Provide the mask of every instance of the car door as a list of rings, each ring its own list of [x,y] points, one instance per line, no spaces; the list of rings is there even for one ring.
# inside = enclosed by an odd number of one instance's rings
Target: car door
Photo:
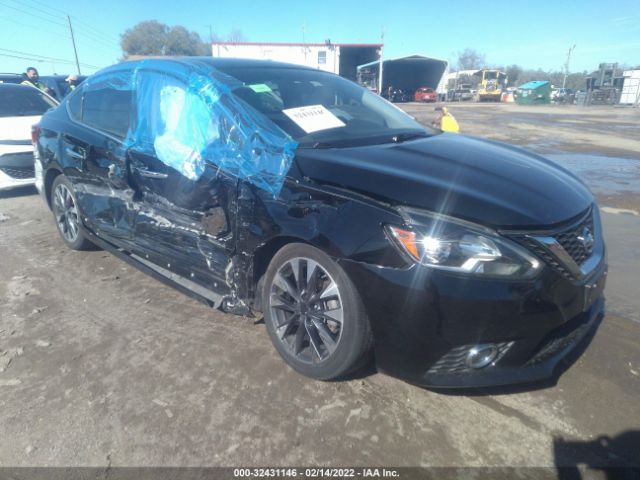
[[[118,81],[114,80],[113,74],[99,76],[87,83],[70,98],[68,104],[68,113],[73,120],[61,135],[61,155],[65,172],[73,184],[79,206],[86,226],[98,234],[119,245],[131,239],[134,215],[132,199],[133,191],[128,184],[126,149],[123,142],[129,128],[132,112],[132,89],[127,85],[126,78],[130,73],[125,70],[117,73]]]
[[[136,96],[137,122],[135,126],[133,144],[128,152],[131,184],[135,190],[135,208],[137,212],[134,229],[135,243],[134,251],[143,262],[150,262],[172,273],[215,291],[224,292],[227,288],[226,269],[235,244],[235,222],[237,178],[219,169],[201,154],[204,147],[219,136],[219,125],[202,99],[179,78],[166,73],[141,70],[137,72]]]

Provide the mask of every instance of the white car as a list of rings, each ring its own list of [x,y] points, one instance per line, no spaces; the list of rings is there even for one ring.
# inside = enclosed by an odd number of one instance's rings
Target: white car
[[[0,83],[0,191],[27,185],[33,185],[35,181],[33,148],[31,137],[31,130],[33,125],[38,123],[42,114],[51,108],[57,106],[58,102],[48,95],[33,87],[7,83]]]

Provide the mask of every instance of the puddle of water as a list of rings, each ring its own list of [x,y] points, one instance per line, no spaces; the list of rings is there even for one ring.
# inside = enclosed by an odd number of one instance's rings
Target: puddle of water
[[[626,192],[640,193],[640,159],[631,159],[605,156],[578,154],[544,154],[545,157],[563,166],[577,175],[586,182],[595,193],[612,194]]]

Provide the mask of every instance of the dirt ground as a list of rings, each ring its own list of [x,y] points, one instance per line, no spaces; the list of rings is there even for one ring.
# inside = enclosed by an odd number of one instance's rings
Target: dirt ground
[[[66,249],[57,234],[49,210],[32,189],[0,194],[0,466],[283,466],[287,465],[364,466],[494,466],[619,465],[640,463],[640,290],[638,286],[640,217],[613,209],[603,212],[610,266],[607,290],[608,313],[595,337],[553,382],[515,388],[446,392],[419,388],[373,371],[365,371],[349,381],[317,382],[300,376],[285,366],[271,345],[263,323],[256,319],[227,315],[211,309],[154,280],[103,251],[76,252]],[[514,105],[453,105],[452,109],[465,131],[532,147],[541,152],[561,155],[579,153],[638,161],[638,110],[614,110],[619,127],[603,129],[593,124],[611,116],[603,110],[563,109],[559,121],[553,120],[554,107],[518,110]],[[433,106],[408,104],[402,107],[422,119],[433,114]],[[586,121],[585,131],[601,132],[595,137],[581,133],[572,141],[569,132]],[[613,183],[612,199],[627,195]],[[595,143],[580,150],[586,138]]]

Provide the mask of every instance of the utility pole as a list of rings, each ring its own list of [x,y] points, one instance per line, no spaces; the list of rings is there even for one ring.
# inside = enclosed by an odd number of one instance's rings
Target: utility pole
[[[384,45],[384,27],[382,27],[381,32],[381,40],[380,55],[379,72],[379,76],[378,83],[379,81],[378,92],[381,97],[382,96],[383,84],[383,63],[384,57],[383,53]]]
[[[305,61],[306,64],[307,60],[307,49],[305,41],[305,32],[306,22],[307,21],[303,22],[301,29],[302,35],[303,52]]]
[[[67,15],[68,22],[73,46],[75,58],[78,74],[79,75],[81,75],[81,72],[78,57],[77,51],[74,34],[73,31],[71,22],[70,17],[71,16]]]
[[[211,51],[211,55],[213,56],[214,55],[213,50],[213,31],[212,26],[210,23],[209,25],[205,25],[209,27],[209,38],[210,40],[209,47]],[[220,47],[218,44],[217,49],[218,58],[220,55],[220,50],[219,52]]]
[[[569,64],[571,55],[573,50],[575,49],[576,45],[574,44],[568,51],[566,61],[564,65],[565,71],[562,87],[564,90],[566,83],[566,82],[569,72]]]

